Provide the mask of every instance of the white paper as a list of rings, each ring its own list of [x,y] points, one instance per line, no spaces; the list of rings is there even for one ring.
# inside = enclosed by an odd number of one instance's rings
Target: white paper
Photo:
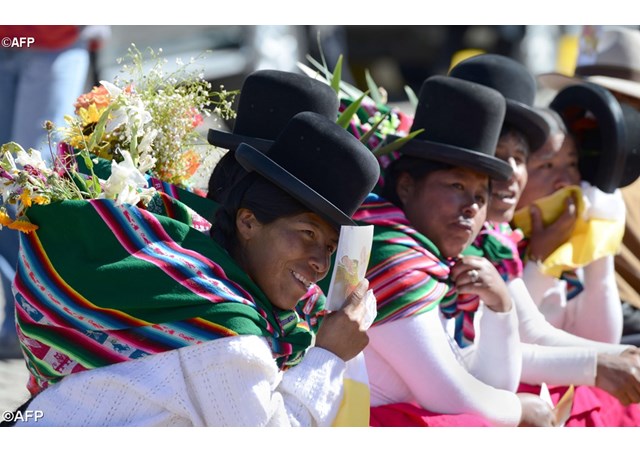
[[[341,309],[347,298],[366,274],[371,251],[373,236],[373,225],[366,226],[342,226],[335,258],[335,263],[327,296],[326,309],[333,311]]]

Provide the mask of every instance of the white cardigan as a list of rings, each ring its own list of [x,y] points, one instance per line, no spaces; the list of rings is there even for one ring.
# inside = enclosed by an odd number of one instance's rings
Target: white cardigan
[[[300,364],[284,372],[278,369],[266,341],[257,335],[228,337],[170,351],[135,360],[73,374],[39,394],[29,405],[29,410],[41,410],[44,416],[37,421],[22,422],[15,425],[52,426],[329,426],[335,417],[342,398],[342,385],[345,362],[327,350],[315,347],[309,349]]]

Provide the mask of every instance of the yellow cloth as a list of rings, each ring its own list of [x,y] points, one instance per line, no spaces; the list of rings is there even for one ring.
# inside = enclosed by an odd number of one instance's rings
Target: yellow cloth
[[[624,233],[624,205],[618,190],[615,194],[605,194],[594,187],[585,184],[582,189],[577,186],[566,187],[547,197],[539,199],[533,203],[539,207],[542,214],[543,224],[547,226],[558,218],[565,208],[565,199],[575,193],[577,213],[577,220],[570,239],[559,247],[541,263],[541,269],[544,274],[559,278],[563,271],[577,269],[605,256],[618,254]],[[516,211],[512,223],[522,230],[526,238],[531,234],[531,221],[530,206]]]
[[[353,359],[347,362],[347,366],[345,372],[343,387],[343,398],[337,415],[333,422],[333,426],[338,427],[368,427],[370,419],[370,390],[366,370],[366,366],[363,353],[362,352]]]

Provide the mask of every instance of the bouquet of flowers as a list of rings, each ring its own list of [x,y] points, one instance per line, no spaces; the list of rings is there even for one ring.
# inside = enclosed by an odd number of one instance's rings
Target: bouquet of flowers
[[[102,81],[100,86],[79,97],[75,105],[75,116],[66,117],[67,127],[63,129],[64,141],[77,150],[86,150],[93,155],[110,160],[120,161],[124,159],[123,151],[129,151],[134,165],[145,168],[154,177],[183,188],[191,187],[190,181],[207,153],[213,149],[196,129],[203,121],[204,116],[210,116],[212,105],[215,113],[226,119],[236,117],[231,106],[238,91],[228,91],[222,86],[220,91],[213,92],[209,83],[189,65],[178,61],[179,70],[168,74],[162,69],[166,61],[161,57],[162,51],[149,50],[153,64],[150,70],[144,70],[143,65],[144,56],[133,43],[129,49],[128,60],[122,65],[122,72],[127,75],[121,80],[116,79],[113,83]]]
[[[210,83],[184,65],[176,72],[167,75],[161,70],[166,61],[160,58],[161,52],[149,51],[156,62],[149,71],[143,71],[143,55],[133,44],[129,51],[130,62],[122,67],[131,76],[124,81],[105,82],[79,97],[75,105],[75,115],[66,117],[67,126],[62,128],[63,139],[57,146],[52,165],[48,165],[38,150],[25,150],[17,142],[6,143],[0,149],[0,193],[4,206],[0,207],[0,225],[26,232],[36,229],[26,218],[26,209],[35,204],[42,205],[57,201],[103,199],[115,200],[116,204],[147,205],[156,191],[148,185],[147,176],[186,190],[192,189],[191,179],[206,157],[214,149],[196,129],[212,111],[226,119],[236,115],[231,106],[237,91],[212,92]],[[111,165],[106,175],[96,175],[94,168],[101,158]],[[6,205],[16,205],[15,219],[9,215]],[[45,126],[51,134],[55,126],[49,122]]]

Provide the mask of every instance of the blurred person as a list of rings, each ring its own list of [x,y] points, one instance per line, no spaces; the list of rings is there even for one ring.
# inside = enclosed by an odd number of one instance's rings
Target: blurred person
[[[0,37],[3,41],[3,46],[0,50],[0,103],[3,107],[0,112],[0,145],[12,141],[19,143],[24,149],[33,148],[39,150],[44,158],[50,163],[55,144],[49,142],[48,130],[44,126],[45,121],[51,121],[54,128],[64,126],[64,115],[73,112],[73,104],[84,89],[88,78],[90,49],[97,49],[104,38],[108,38],[109,30],[106,26],[46,25],[0,25]],[[18,232],[5,228],[0,233],[0,270],[2,281],[4,315],[0,331],[0,358],[17,358],[22,356],[19,348],[15,331],[14,304],[11,286],[18,256]],[[55,142],[58,136],[54,129],[51,136]]]
[[[620,101],[636,109],[640,109],[640,30],[631,28],[584,26],[574,76],[569,76],[559,73],[547,73],[538,75],[538,79],[543,86],[558,90],[570,85],[590,82],[606,88]],[[623,342],[640,345],[640,210],[640,181],[636,176],[635,181],[628,181],[628,186],[620,188],[626,207],[626,228],[620,253],[615,257],[616,278],[622,303],[623,319]]]

